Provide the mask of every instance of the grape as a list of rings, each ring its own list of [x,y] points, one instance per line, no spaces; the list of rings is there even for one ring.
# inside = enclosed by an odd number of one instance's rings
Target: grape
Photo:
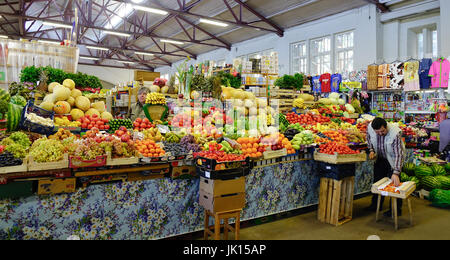
[[[12,153],[16,158],[25,158],[26,156],[26,150],[22,145],[15,143],[10,145],[5,148],[5,151]]]
[[[20,144],[21,145],[26,149],[30,148],[31,142],[26,134],[22,132],[15,132],[11,134],[9,138],[16,143]]]
[[[64,147],[58,140],[48,139],[44,137],[35,141],[32,146],[30,153],[31,156],[33,156],[33,160],[40,163],[45,162],[53,162],[62,160],[63,158]]]

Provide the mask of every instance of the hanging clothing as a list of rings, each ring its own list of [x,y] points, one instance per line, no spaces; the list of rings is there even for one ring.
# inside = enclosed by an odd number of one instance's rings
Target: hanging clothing
[[[330,73],[326,73],[320,76],[321,88],[321,93],[330,93],[331,91],[331,75]]]
[[[389,64],[383,64],[378,66],[378,88],[382,88],[382,89],[391,87],[390,86],[390,75],[389,77],[390,72],[390,68]]]
[[[417,61],[413,61],[409,62],[405,62],[404,67],[404,90],[407,91],[416,91],[420,90],[419,73],[418,75],[419,67],[419,62]]]
[[[419,72],[420,88],[423,89],[429,89],[431,86],[431,77],[429,77],[429,72],[433,62],[431,59],[422,59],[419,66]]]
[[[390,65],[390,88],[393,89],[402,89],[404,85],[404,76],[403,72],[404,66],[403,62],[395,62],[391,64]]]
[[[432,65],[429,72],[429,76],[432,77],[432,83],[431,88],[448,88],[449,81],[450,67],[450,62],[446,59],[440,58],[432,64]]]
[[[342,75],[340,74],[333,74],[331,77],[331,92],[339,92],[340,87],[342,80]]]
[[[367,84],[368,90],[377,90],[378,86],[378,65],[370,65],[369,67],[368,65],[367,80]]]
[[[321,91],[321,85],[320,76],[314,76],[316,77],[312,77],[312,86],[313,92],[320,93]]]

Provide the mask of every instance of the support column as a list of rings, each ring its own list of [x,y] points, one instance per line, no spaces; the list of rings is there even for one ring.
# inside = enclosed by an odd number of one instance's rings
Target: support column
[[[450,55],[450,26],[448,26],[450,23],[450,16],[448,15],[450,12],[450,1],[446,0],[440,0],[440,17],[441,21],[440,22],[441,26],[440,37],[440,50],[441,50],[439,54],[444,57],[449,57]]]

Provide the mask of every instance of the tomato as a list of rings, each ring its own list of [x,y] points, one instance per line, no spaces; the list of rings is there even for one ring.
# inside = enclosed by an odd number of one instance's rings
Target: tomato
[[[106,125],[104,126],[105,130],[109,130],[110,128],[110,126],[108,125]]]
[[[85,129],[86,129],[88,125],[86,123],[82,123],[81,127]]]

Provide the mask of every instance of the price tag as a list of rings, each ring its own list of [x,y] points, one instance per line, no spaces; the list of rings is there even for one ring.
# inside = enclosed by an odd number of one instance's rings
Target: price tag
[[[205,174],[206,178],[210,178],[210,172],[206,171],[208,172],[205,172]]]
[[[169,126],[163,125],[157,125],[157,127],[159,131],[161,134],[165,134],[169,132],[170,131],[168,127]]]

